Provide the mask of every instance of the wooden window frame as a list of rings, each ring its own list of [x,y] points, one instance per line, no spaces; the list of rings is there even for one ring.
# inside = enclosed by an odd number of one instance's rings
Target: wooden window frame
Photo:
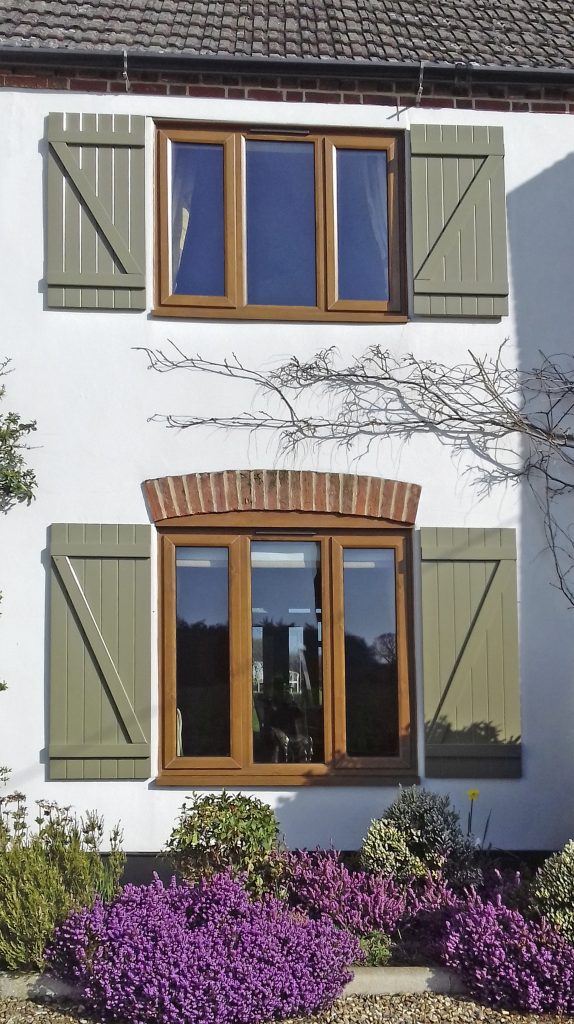
[[[393,784],[416,781],[416,738],[412,654],[412,530],[364,517],[334,516],[294,513],[247,513],[227,514],[223,524],[219,514],[200,514],[159,530],[160,614],[160,678],[161,746],[158,785],[253,786],[346,785]],[[251,599],[250,594],[250,544],[251,540],[312,540],[321,544],[323,623],[323,671],[325,763],[298,763],[260,764],[252,761]],[[176,756],[175,555],[176,547],[223,546],[229,550],[229,581],[231,744],[230,756],[221,758]],[[397,658],[399,693],[399,754],[395,757],[358,758],[345,755],[345,708],[342,555],[343,548],[379,547],[394,550],[396,571]]]
[[[405,236],[404,141],[402,133],[301,128],[271,130],[227,125],[193,127],[189,125],[157,122],[156,215],[155,263],[156,271],[154,316],[319,322],[406,322],[407,291],[406,286]],[[314,145],[315,157],[317,303],[313,306],[249,305],[246,299],[245,199],[245,145],[246,141],[305,141]],[[225,294],[220,297],[175,295],[171,292],[170,271],[170,205],[169,150],[171,142],[206,143],[224,146]],[[387,151],[387,167],[389,270],[389,301],[338,300],[336,292],[337,264],[335,217],[334,152],[338,147]]]

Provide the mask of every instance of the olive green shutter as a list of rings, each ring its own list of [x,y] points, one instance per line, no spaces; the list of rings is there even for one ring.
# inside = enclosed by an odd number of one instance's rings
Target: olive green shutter
[[[508,313],[508,292],[503,133],[500,127],[414,125],[410,132],[411,162],[414,293],[414,313],[422,316],[439,317],[498,317]]]
[[[515,531],[508,529],[421,528],[424,707],[426,746],[426,775],[432,777],[459,777],[471,779],[485,777],[519,777],[521,771]]]
[[[145,118],[141,116],[51,113],[48,119],[48,144],[47,276],[48,306],[53,308],[145,310],[145,240],[144,223],[145,201],[144,176]]]
[[[50,590],[50,681],[49,774],[51,779],[121,779],[148,778],[150,773],[150,661],[151,639],[150,606],[150,526],[56,524],[50,530],[51,585]]]

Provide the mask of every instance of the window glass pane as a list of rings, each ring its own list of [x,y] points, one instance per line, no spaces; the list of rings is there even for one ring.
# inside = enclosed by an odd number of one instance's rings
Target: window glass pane
[[[246,147],[247,292],[249,304],[316,306],[316,296],[314,143],[248,141]]]
[[[344,551],[345,679],[347,751],[349,756],[364,757],[389,756],[398,755],[398,689],[395,594],[395,552],[388,549],[348,549]]]
[[[178,755],[183,756],[228,756],[230,752],[230,681],[228,583],[228,549],[222,548],[178,547],[176,551],[176,664]]]
[[[254,542],[251,546],[252,588],[252,636],[253,736],[255,763],[324,762],[320,545],[314,542]]]
[[[224,151],[222,145],[208,144],[171,143],[172,174],[171,179],[171,223],[172,293],[198,296],[223,296],[225,291],[224,242]]]
[[[336,150],[336,196],[338,283],[338,298],[345,300],[384,301],[389,299],[388,266],[387,178],[387,157],[385,151],[341,149]]]

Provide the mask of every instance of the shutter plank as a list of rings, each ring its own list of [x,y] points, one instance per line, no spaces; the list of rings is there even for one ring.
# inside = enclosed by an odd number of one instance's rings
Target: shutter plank
[[[113,222],[120,238],[127,241],[128,235],[122,231],[118,210],[113,204],[113,166],[115,154],[114,148],[110,146],[97,146],[98,179],[98,198],[106,211],[113,211]],[[100,232],[97,242],[97,260],[98,270],[102,276],[102,283],[97,298],[97,307],[105,309],[115,308],[115,293],[112,286],[107,287],[107,279],[115,276],[116,265],[107,241]],[[111,115],[100,115],[99,126],[104,134],[113,130],[113,119]],[[122,272],[127,273],[128,269],[124,264]]]
[[[52,552],[50,778],[149,778],[150,684],[150,531],[148,527],[58,524],[51,529]]]
[[[97,265],[96,260],[97,240],[96,231],[92,219],[84,208],[80,208],[81,263],[79,269],[83,280],[86,274],[95,274]],[[79,151],[80,166],[88,181],[91,188],[95,193],[97,186],[96,167],[97,165],[95,147],[82,146]],[[79,298],[81,303],[91,307],[95,306],[97,302],[97,293],[95,289],[82,288]],[[96,124],[96,114],[83,116],[84,127],[95,130]]]
[[[515,543],[514,531],[506,529],[468,529],[429,528],[421,530],[424,689],[427,748],[427,775],[431,777],[515,777],[520,774],[520,730]]]
[[[81,227],[80,207],[76,192],[70,188],[66,188],[64,203],[64,270],[70,273],[79,273],[81,265],[80,245]],[[70,308],[81,308],[81,293],[76,289],[65,290],[65,303]],[[68,118],[72,129],[79,128],[80,120],[80,115],[70,114]],[[56,157],[60,155],[56,149]]]
[[[54,308],[145,309],[145,183],[144,176],[145,118],[125,115],[49,115],[48,124],[49,162],[47,253],[48,304]],[[63,194],[63,210],[58,203],[58,190]]]
[[[428,126],[416,125],[411,128],[411,158],[414,289],[414,312],[420,315],[493,317],[507,313],[506,237],[502,130],[498,128],[463,126]]]

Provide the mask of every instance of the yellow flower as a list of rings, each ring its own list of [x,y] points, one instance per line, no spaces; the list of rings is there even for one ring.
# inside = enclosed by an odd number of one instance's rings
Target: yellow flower
[[[469,789],[467,792],[468,797],[471,802],[472,802],[478,799],[479,795],[479,790],[477,789]]]

